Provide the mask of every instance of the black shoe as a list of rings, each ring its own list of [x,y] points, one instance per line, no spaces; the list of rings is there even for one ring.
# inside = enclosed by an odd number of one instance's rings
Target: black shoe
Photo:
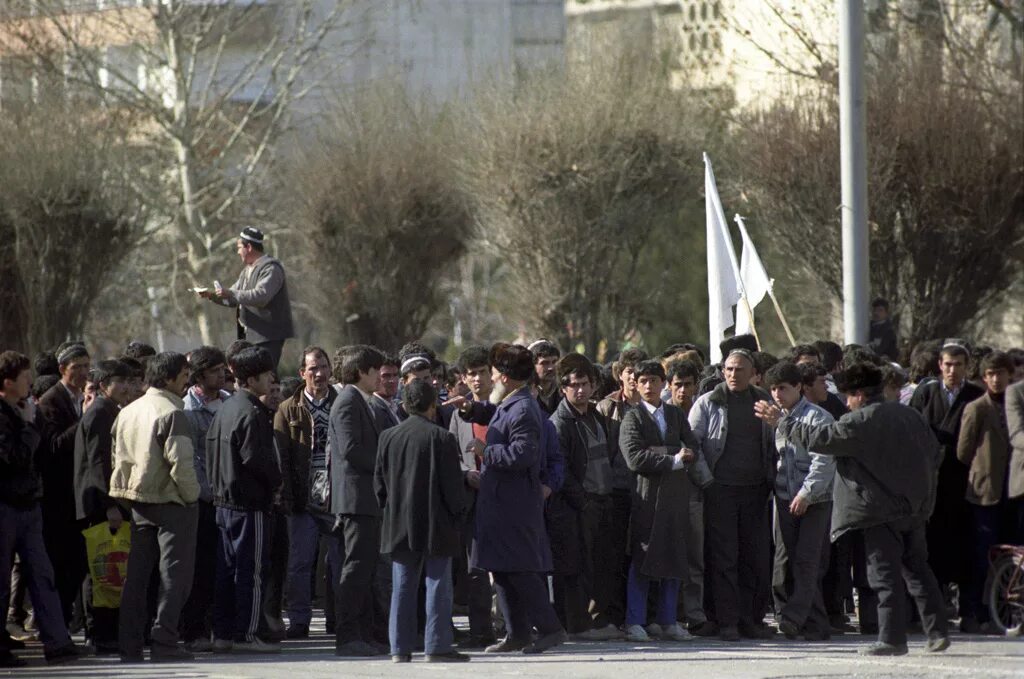
[[[506,637],[506,638],[497,643],[485,648],[485,653],[504,653],[520,651],[530,645],[530,640],[517,640]]]
[[[740,634],[736,627],[721,627],[719,634],[719,639],[728,642],[736,642],[740,640]]]
[[[52,651],[45,651],[44,655],[47,663],[52,665],[61,664],[77,661],[82,655],[80,649],[72,642]]]
[[[778,628],[781,633],[784,634],[786,638],[792,640],[798,638],[800,631],[799,626],[793,621],[781,615],[778,622]]]
[[[456,662],[466,662],[470,661],[470,656],[454,650],[441,654],[427,654],[425,657],[427,662],[433,663]]]
[[[26,661],[14,655],[8,648],[0,647],[0,668],[17,668],[26,666]]]
[[[155,663],[190,662],[195,660],[195,656],[178,645],[163,644],[154,642],[151,648],[150,655],[150,660]]]
[[[412,660],[412,654],[398,654],[396,655],[392,655],[391,658],[393,663],[410,663]]]
[[[823,631],[816,629],[804,629],[803,637],[806,641],[813,642],[829,641],[831,638],[831,633],[827,631]]]
[[[719,629],[718,625],[710,621],[706,621],[699,624],[689,626],[687,629],[691,635],[701,637],[708,637],[717,636],[719,633]]]
[[[769,639],[775,635],[775,630],[762,624],[745,625],[741,624],[738,630],[741,636],[748,639],[757,640],[764,640]]]
[[[877,636],[879,632],[879,629],[877,625],[869,625],[867,626],[861,626],[859,632],[862,635],[873,636]]]
[[[26,646],[24,641],[19,640],[12,637],[1,628],[0,627],[0,632],[4,632],[0,636],[0,649],[17,650],[24,650]]]
[[[908,648],[906,644],[899,645],[895,645],[882,642],[876,642],[860,649],[858,653],[862,655],[879,656],[901,656],[908,654]]]
[[[959,626],[961,633],[968,634],[980,634],[982,630],[981,626],[977,620],[973,618],[964,617],[962,618]]]
[[[947,635],[935,634],[930,637],[927,642],[925,648],[926,652],[935,653],[944,651],[950,647],[950,640]]]
[[[289,626],[286,631],[285,638],[290,640],[299,639],[306,639],[309,635],[309,626],[305,624],[297,623]]]
[[[381,655],[380,649],[362,640],[356,640],[345,643],[340,646],[336,647],[335,655],[343,657],[373,657]]]
[[[564,629],[560,629],[554,632],[541,637],[531,644],[525,647],[522,652],[525,654],[539,654],[554,647],[566,642],[568,639],[568,635]]]
[[[458,648],[465,649],[484,649],[489,646],[494,645],[497,641],[494,636],[482,636],[470,635],[457,644]]]

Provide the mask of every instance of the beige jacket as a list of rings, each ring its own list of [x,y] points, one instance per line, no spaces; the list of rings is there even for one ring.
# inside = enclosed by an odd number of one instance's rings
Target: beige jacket
[[[957,451],[958,460],[969,467],[969,478],[964,498],[973,505],[990,506],[998,504],[1002,498],[1012,451],[1006,426],[1003,421],[1001,411],[1003,404],[997,403],[987,394],[967,404],[963,413]]]
[[[200,490],[194,467],[194,455],[191,426],[183,409],[183,400],[169,391],[150,387],[143,396],[123,409],[115,422],[113,433],[113,470],[110,482],[110,496],[148,504],[174,503],[184,505],[197,502]]]

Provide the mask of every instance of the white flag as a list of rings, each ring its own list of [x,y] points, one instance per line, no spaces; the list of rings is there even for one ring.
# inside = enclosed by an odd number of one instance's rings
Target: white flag
[[[772,288],[773,282],[768,276],[761,260],[740,216],[736,215],[735,220],[739,228],[742,240],[742,247],[740,265],[740,276],[743,290],[750,307],[750,316],[753,316],[753,310],[764,298]],[[745,334],[752,333],[750,318],[746,313],[738,313],[735,334]]]
[[[717,363],[722,360],[719,344],[725,337],[726,330],[734,325],[733,306],[739,303],[742,296],[738,263],[722,207],[709,157],[705,154],[706,233],[709,305],[709,333],[710,355],[712,362]]]

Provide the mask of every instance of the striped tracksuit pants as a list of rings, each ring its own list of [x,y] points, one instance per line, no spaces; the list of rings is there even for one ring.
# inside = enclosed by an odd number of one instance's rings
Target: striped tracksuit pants
[[[269,513],[257,511],[242,511],[217,506],[216,516],[219,538],[216,560],[216,583],[213,614],[213,629],[215,638],[237,642],[254,641],[261,631],[262,605],[269,572],[273,522]]]

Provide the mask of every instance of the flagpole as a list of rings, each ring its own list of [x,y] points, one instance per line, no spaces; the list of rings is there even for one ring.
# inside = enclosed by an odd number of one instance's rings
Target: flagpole
[[[794,336],[783,313],[774,293],[772,288],[769,288],[768,293],[772,301],[777,314],[783,326],[792,347],[796,345]]]
[[[741,298],[741,302],[746,312],[750,324],[751,332],[754,336],[759,350],[761,349],[761,343],[755,326],[753,313],[745,293]]]

